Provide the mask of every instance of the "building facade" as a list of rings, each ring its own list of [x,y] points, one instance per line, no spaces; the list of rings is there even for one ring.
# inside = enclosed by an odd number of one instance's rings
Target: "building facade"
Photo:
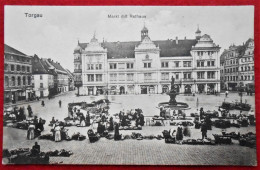
[[[75,78],[73,74],[74,73],[71,73],[67,68],[66,70],[69,78],[68,83],[69,91],[73,91],[75,88],[74,81],[75,83]]]
[[[4,102],[7,103],[12,102],[14,103],[18,101],[25,100],[31,100],[33,96],[32,85],[31,78],[32,80],[32,64],[31,57],[5,44],[4,47],[4,83],[5,81],[4,88]]]
[[[152,41],[148,34],[148,30],[145,26],[141,31],[141,41],[123,42],[104,42],[100,43],[95,36],[91,39],[90,43],[79,43],[74,52],[74,74],[81,83],[78,89],[80,94],[85,95],[91,95],[108,93],[113,94],[117,93],[122,94],[140,94],[161,93],[169,91],[171,82],[171,77],[175,77],[175,87],[178,92],[183,93],[187,93],[220,92],[220,68],[219,51],[220,47],[214,44],[210,36],[206,34],[202,36],[199,28],[195,33],[195,38],[179,40],[177,36],[175,40],[170,39],[163,41]]]
[[[224,67],[222,67],[223,77],[224,83],[223,88],[229,90],[236,90],[237,86],[238,86],[239,74],[239,48],[242,48],[239,46],[231,45],[227,50],[225,49],[220,58],[223,60]]]
[[[33,64],[32,69],[33,81],[33,85],[34,91],[36,96],[41,97],[46,97],[54,95],[54,90],[55,92],[54,85],[54,77],[56,74],[54,70],[55,69],[50,68],[50,67],[46,62],[46,61],[41,59],[36,55],[34,55],[32,61]]]
[[[248,39],[243,45],[235,46],[236,45],[232,45],[228,48],[230,49],[225,49],[220,58],[221,58],[223,66],[221,68],[221,72],[224,74],[221,74],[221,79],[223,80],[223,84],[222,89],[229,90],[237,90],[242,87],[244,91],[251,89],[250,90],[254,91],[254,40],[252,39]]]
[[[239,85],[240,87],[244,87],[245,90],[249,90],[254,91],[254,82],[255,78],[254,73],[254,41],[253,39],[249,39],[245,44],[245,51],[244,51],[242,56],[239,59]]]
[[[49,68],[54,70],[55,74],[54,75],[54,82],[55,94],[69,91],[69,77],[67,71],[59,64],[61,63],[55,62],[49,58],[47,59],[43,59],[49,66]]]

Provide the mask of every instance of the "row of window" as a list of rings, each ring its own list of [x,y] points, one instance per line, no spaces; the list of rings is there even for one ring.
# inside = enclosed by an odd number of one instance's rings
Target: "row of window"
[[[87,80],[88,82],[92,82],[96,81],[97,82],[101,82],[102,80],[102,74],[95,74],[97,75],[91,74],[87,74]]]
[[[224,70],[226,72],[224,73],[229,73],[238,72],[238,67],[233,67],[235,68],[228,68]],[[220,73],[223,73],[223,71],[221,69],[222,72]]]
[[[211,56],[215,53],[212,51],[199,51],[197,52],[198,56],[203,56],[205,54],[209,56]]]
[[[207,67],[205,66],[210,67],[214,67],[215,65],[215,60],[206,61],[202,60],[198,60],[197,63],[197,67]]]
[[[226,60],[225,63],[227,65],[236,65],[238,63],[238,59],[233,59],[231,60]]]
[[[245,66],[243,67],[242,65],[241,70],[242,71],[253,71],[254,70],[254,66],[250,67],[251,66]]]
[[[241,59],[241,61],[242,63],[247,62],[255,61],[254,60],[254,58],[252,57],[245,57]]]
[[[102,64],[87,64],[87,70],[95,70],[93,69],[97,70],[101,70],[102,68]]]
[[[240,76],[240,80],[244,81],[245,80],[254,80],[254,75],[251,76],[249,75],[242,76],[244,75]],[[238,76],[225,76],[225,81],[238,81]],[[222,80],[222,77],[221,78]]]
[[[4,68],[6,72],[7,71],[18,71],[27,72],[25,71],[30,72],[31,70],[29,66],[19,65],[10,64],[9,66],[9,64],[5,64]]]
[[[17,78],[13,76],[10,78],[7,76],[5,76],[5,86],[17,86],[26,85],[26,80],[27,78],[27,85],[31,85],[31,77],[29,76],[26,78],[26,76],[20,77],[19,75]],[[11,79],[11,83],[10,81]]]
[[[8,55],[4,55],[5,60],[8,61],[8,60],[22,62],[30,63],[30,59],[26,58],[27,57],[16,56]]]
[[[134,63],[118,63],[118,69],[125,69],[125,68],[129,69],[133,69],[134,67]],[[109,66],[110,69],[117,69],[117,63],[110,63]]]
[[[118,74],[118,75],[114,73],[115,74],[110,74],[110,81],[117,81],[118,78],[118,81],[125,81],[125,73],[124,75],[123,73],[121,74],[122,73]],[[134,74],[133,73],[130,73],[126,74],[126,76],[127,79],[126,80],[129,81],[133,81],[134,79]]]

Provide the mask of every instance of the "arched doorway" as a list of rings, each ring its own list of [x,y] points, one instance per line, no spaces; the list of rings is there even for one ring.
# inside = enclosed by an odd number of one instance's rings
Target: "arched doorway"
[[[133,85],[129,85],[128,87],[127,85],[127,94],[134,94],[134,86]]]
[[[126,87],[122,86],[120,88],[120,94],[125,94],[125,88]]]
[[[165,93],[169,91],[169,89],[168,85],[163,85],[162,89],[162,93]]]
[[[110,94],[116,94],[116,86],[111,86],[110,90]]]
[[[184,91],[185,89],[184,93],[187,94],[191,94],[191,85],[185,85]]]
[[[141,94],[147,94],[148,90],[147,92],[147,86],[141,86]]]
[[[149,93],[154,94],[155,92],[155,87],[152,85],[150,85],[149,88]]]
[[[207,91],[207,93],[212,94],[214,93],[214,90],[215,84],[208,84]]]
[[[205,88],[205,85],[203,84],[198,84],[198,91],[199,93],[203,93]]]

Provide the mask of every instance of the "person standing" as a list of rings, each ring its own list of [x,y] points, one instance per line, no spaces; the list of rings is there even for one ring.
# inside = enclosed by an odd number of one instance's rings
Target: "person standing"
[[[113,116],[112,118],[111,116],[109,122],[109,126],[108,130],[113,131],[111,130],[115,130],[114,129]]]
[[[201,107],[200,110],[200,121],[203,119],[204,113],[203,107]]]
[[[41,102],[42,107],[46,106],[45,105],[44,101]]]
[[[179,125],[178,125],[176,137],[176,140],[180,141],[183,140],[183,128]]]
[[[86,126],[90,126],[90,117],[89,112],[88,110],[86,117]]]
[[[62,104],[61,100],[59,100],[59,106],[61,109],[61,104]]]
[[[35,125],[31,122],[30,121],[29,126],[27,132],[27,139],[29,140],[33,140],[35,136]]]
[[[201,128],[202,135],[202,139],[207,138],[207,127],[205,122],[203,122]]]
[[[32,109],[30,105],[29,104],[27,108],[29,117],[32,117]]]
[[[114,140],[120,140],[121,139],[121,135],[119,133],[119,126],[117,122],[115,126]]]
[[[226,91],[225,94],[226,97],[228,97],[228,91]]]
[[[58,123],[54,129],[55,137],[54,135],[55,139],[54,137],[55,141],[56,142],[62,141],[61,140],[61,128],[59,124]]]

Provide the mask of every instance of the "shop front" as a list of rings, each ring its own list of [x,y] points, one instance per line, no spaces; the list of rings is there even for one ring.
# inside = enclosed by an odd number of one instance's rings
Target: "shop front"
[[[127,94],[134,94],[135,93],[134,90],[134,85],[128,85],[127,88]]]
[[[86,94],[90,95],[94,95],[94,87],[93,86],[89,86],[88,88],[87,86],[87,91],[88,93]]]
[[[97,95],[101,95],[104,94],[104,89],[103,91],[104,87],[102,86],[97,86],[96,89],[97,89],[96,92]]]
[[[197,85],[198,89],[198,93],[203,93],[205,88],[205,84],[199,84]]]
[[[192,92],[191,88],[192,90],[191,85],[185,85],[184,88],[184,93],[187,94],[191,94]]]

